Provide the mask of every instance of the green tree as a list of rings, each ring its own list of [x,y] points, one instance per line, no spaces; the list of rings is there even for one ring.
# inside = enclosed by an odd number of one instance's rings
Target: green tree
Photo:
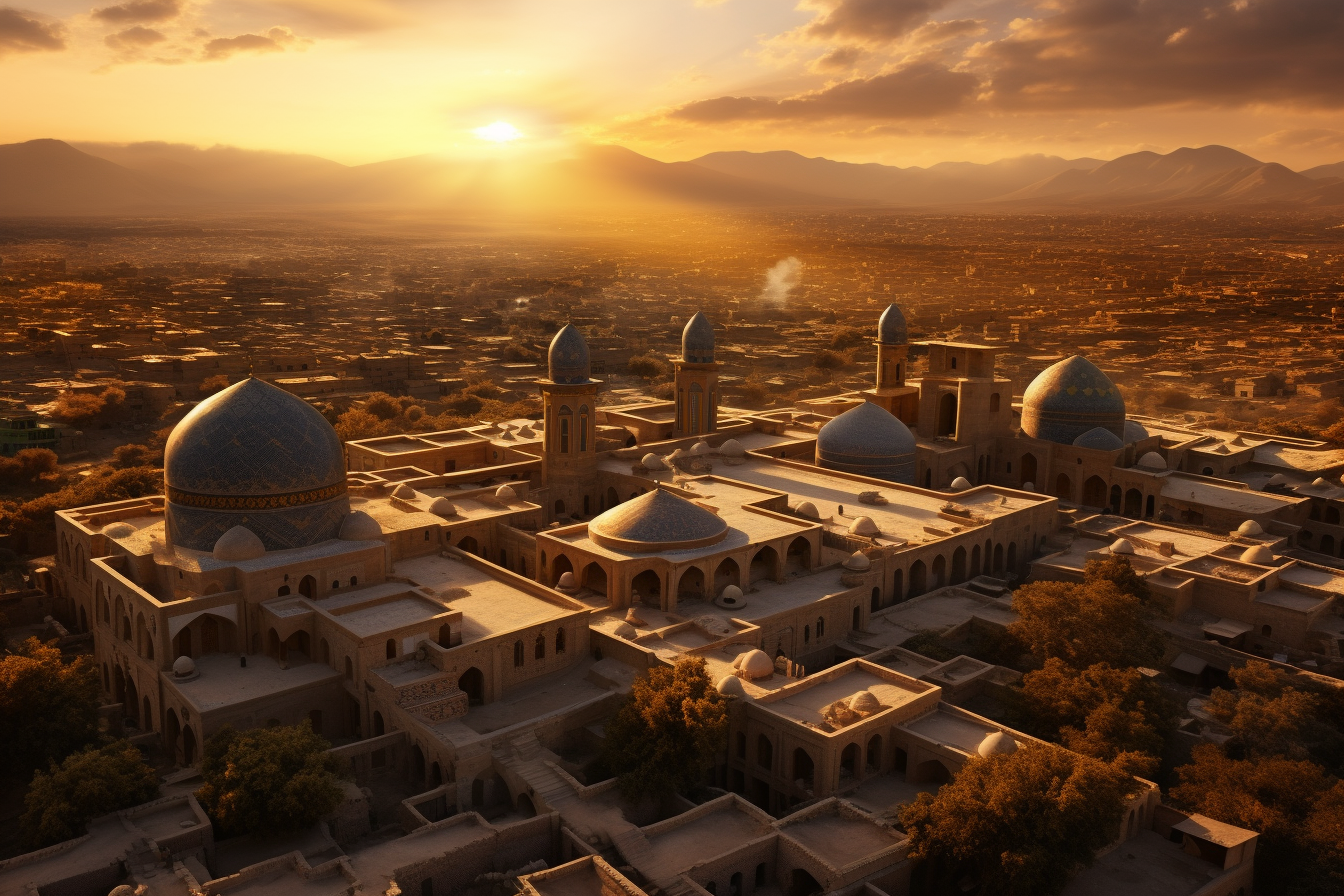
[[[0,730],[5,734],[0,740],[0,769],[11,775],[27,776],[53,762],[57,762],[95,739],[98,732],[98,683],[95,669],[87,657],[80,656],[68,664],[63,660],[60,649],[30,637],[17,652],[0,659]]]
[[[303,829],[337,809],[344,797],[339,782],[341,763],[327,751],[331,746],[306,723],[295,726],[277,726],[240,732],[227,725],[205,742],[200,770],[204,784],[195,794],[217,827],[226,835],[245,832],[266,834]]]
[[[727,702],[710,681],[703,658],[683,658],[673,667],[652,668],[634,681],[630,696],[606,725],[603,758],[608,769],[619,776],[621,792],[629,798],[658,797],[689,790],[700,781],[703,771],[722,747],[727,733]]]
[[[1161,657],[1165,646],[1162,637],[1149,623],[1139,598],[1121,590],[1108,580],[1095,579],[1079,584],[1049,581],[1034,582],[1018,588],[1013,594],[1013,607],[1020,618],[1008,628],[1040,662],[1056,657],[1076,670],[1100,663],[1121,668],[1155,664]]]
[[[89,820],[152,800],[159,795],[159,783],[154,770],[144,762],[138,749],[128,741],[122,740],[97,748],[91,748],[69,755],[60,764],[52,762],[49,773],[38,771],[34,776],[25,801],[26,811],[21,820],[24,840],[30,848],[35,849],[81,836]]]
[[[1136,786],[1133,778],[1116,766],[1050,746],[1025,744],[1012,753],[970,758],[953,780],[933,794],[923,793],[901,812],[901,821],[911,841],[910,858],[928,862],[935,891],[952,893],[970,877],[984,896],[1036,896],[1061,892],[1076,871],[1092,863],[1097,850],[1112,842],[1118,832],[1126,797]]]

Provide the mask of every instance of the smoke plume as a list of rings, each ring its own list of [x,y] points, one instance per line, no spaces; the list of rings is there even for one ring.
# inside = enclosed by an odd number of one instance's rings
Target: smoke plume
[[[792,290],[800,284],[803,263],[795,257],[791,256],[778,262],[766,271],[766,283],[760,297],[762,301],[772,304],[782,304],[786,302]]]

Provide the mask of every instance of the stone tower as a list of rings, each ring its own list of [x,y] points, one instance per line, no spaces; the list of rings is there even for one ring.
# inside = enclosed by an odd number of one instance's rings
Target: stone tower
[[[714,360],[714,335],[712,322],[701,312],[697,312],[687,323],[682,333],[682,357],[674,362],[675,398],[676,412],[673,437],[682,437],[713,432],[717,429],[717,377],[719,366]]]
[[[596,446],[597,393],[600,382],[592,379],[589,350],[582,335],[574,326],[567,324],[554,337],[548,351],[548,378],[538,382],[542,394],[544,418],[543,477],[549,492],[548,519],[553,520],[568,515],[591,515],[597,509],[596,480],[597,457]]]
[[[870,402],[878,405],[910,427],[917,425],[919,412],[918,389],[906,384],[909,345],[906,320],[898,306],[892,303],[883,312],[878,322],[876,387],[865,392],[864,397]]]

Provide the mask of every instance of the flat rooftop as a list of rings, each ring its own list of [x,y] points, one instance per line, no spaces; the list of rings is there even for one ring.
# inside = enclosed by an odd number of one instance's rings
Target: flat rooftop
[[[758,706],[800,722],[818,726],[822,724],[825,709],[836,701],[848,698],[867,689],[876,697],[883,709],[899,707],[928,693],[934,686],[911,687],[869,670],[858,663],[852,663],[843,674],[827,679],[807,679],[759,700]]]
[[[904,838],[898,833],[873,821],[840,811],[815,814],[796,822],[785,822],[781,832],[826,861],[834,868],[842,868],[900,844]]]
[[[715,810],[654,833],[644,830],[654,857],[654,864],[683,871],[712,858],[738,848],[747,843],[771,833],[771,827],[742,809],[735,800],[725,800]]]
[[[1061,896],[1183,896],[1197,892],[1222,871],[1205,860],[1186,854],[1178,844],[1171,843],[1153,831],[1143,831],[1097,859],[1093,865],[1080,871],[1067,885]]]
[[[309,687],[326,681],[339,679],[339,673],[323,662],[297,662],[284,669],[276,660],[264,655],[248,655],[246,667],[240,666],[237,655],[213,654],[194,659],[199,678],[188,681],[177,681],[171,673],[162,673],[164,679],[190,702],[197,712],[201,713]]]
[[[975,753],[986,736],[1002,729],[987,722],[981,722],[950,712],[940,705],[936,710],[903,725],[901,727],[930,741],[955,748],[967,753]]]
[[[1299,499],[1286,497],[1187,478],[1168,477],[1162,481],[1161,496],[1172,500],[1196,502],[1207,506],[1250,515],[1272,514],[1287,506],[1297,503]]]
[[[575,612],[564,605],[561,597],[554,604],[534,595],[504,578],[498,578],[453,556],[429,555],[396,562],[394,573],[430,589],[446,602],[450,609],[462,611],[463,617],[461,627],[463,645],[509,631],[560,618]]]

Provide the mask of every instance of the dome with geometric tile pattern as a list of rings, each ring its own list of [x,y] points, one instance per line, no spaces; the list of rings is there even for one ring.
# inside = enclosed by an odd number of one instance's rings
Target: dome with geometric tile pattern
[[[307,402],[263,380],[250,377],[202,401],[172,431],[165,450],[164,472],[168,536],[174,546],[210,552],[223,534],[241,525],[256,535],[268,551],[304,547],[336,538],[349,509],[342,445],[331,425]]]
[[[548,375],[552,382],[563,384],[582,384],[590,381],[591,365],[589,350],[581,332],[571,324],[567,324],[557,332],[548,349]]]
[[[617,551],[638,553],[685,550],[719,543],[729,532],[726,522],[715,513],[665,489],[658,488],[609,509],[592,520],[588,526],[589,537],[598,544]]]
[[[889,304],[880,317],[878,324],[878,342],[891,345],[902,345],[908,342],[907,322],[900,308],[895,304]]]
[[[697,311],[686,324],[682,336],[682,351],[683,361],[690,363],[714,363],[715,337],[712,323],[704,313]]]
[[[829,421],[819,430],[815,445],[815,463],[821,467],[914,485],[916,440],[907,426],[883,407],[871,402],[864,401]]]
[[[1033,380],[1024,393],[1021,418],[1022,432],[1028,437],[1069,445],[1076,439],[1096,427],[1110,432],[1122,446],[1125,433],[1125,403],[1118,387],[1098,368],[1082,356],[1074,355],[1047,368]]]

